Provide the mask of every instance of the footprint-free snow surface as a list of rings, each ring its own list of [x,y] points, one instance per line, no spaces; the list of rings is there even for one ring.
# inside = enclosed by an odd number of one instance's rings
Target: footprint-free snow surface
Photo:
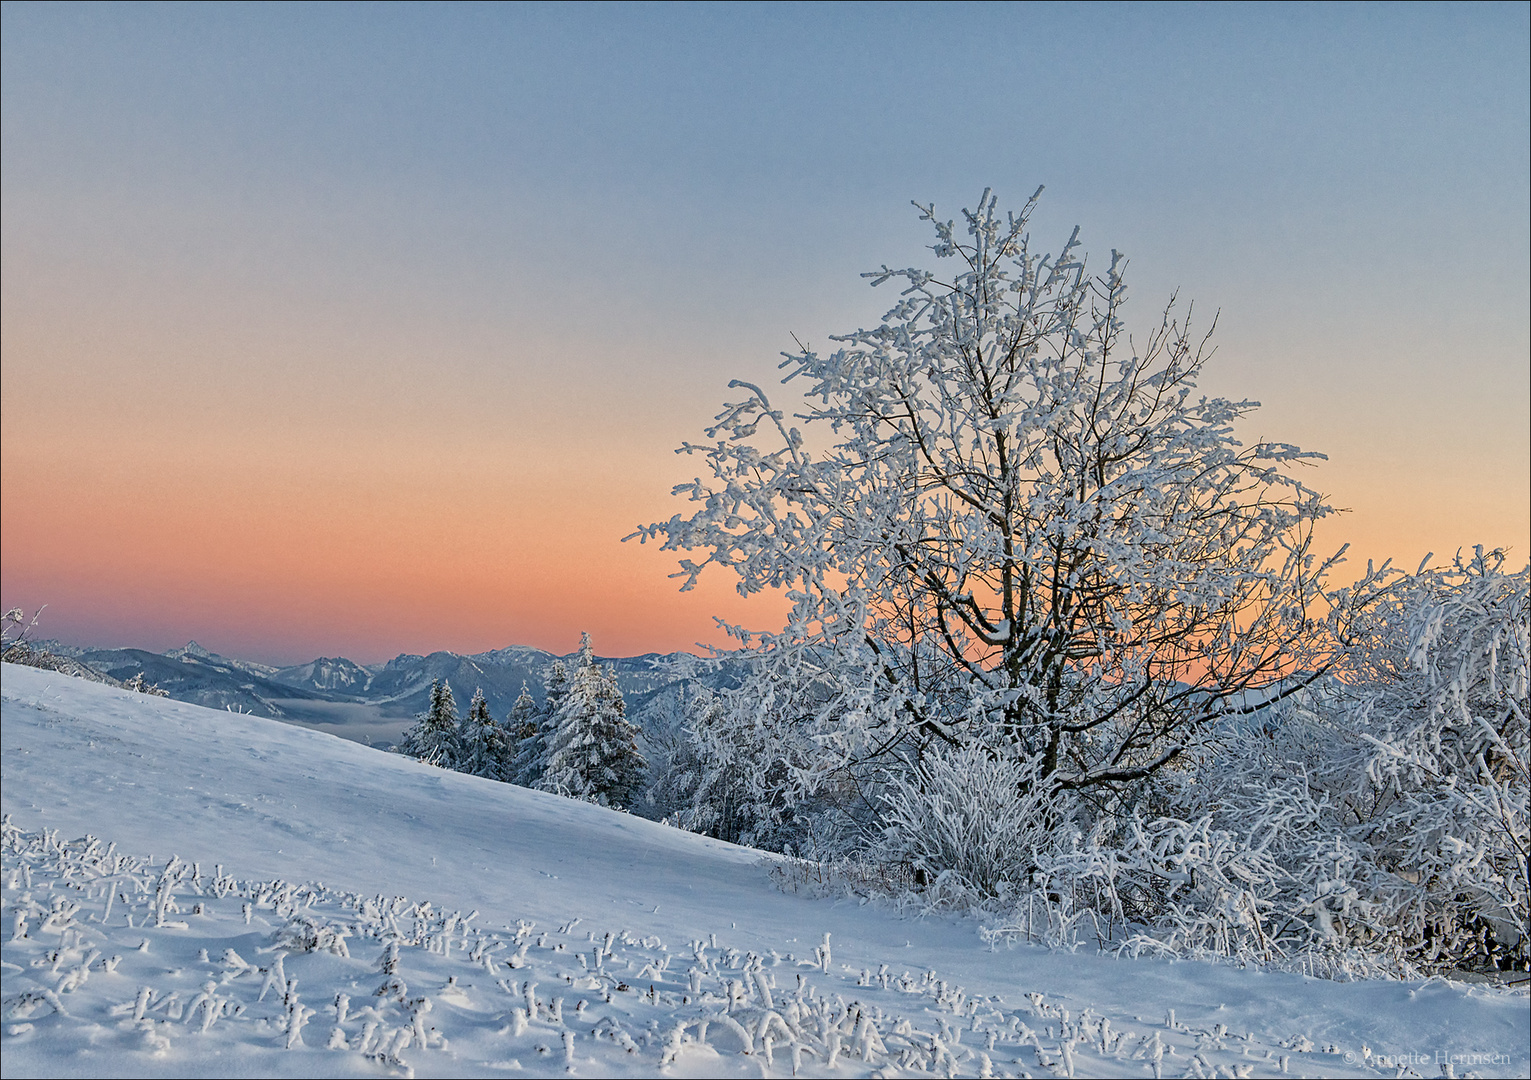
[[[1527,1076],[1531,1060],[1526,996],[1443,981],[1342,983],[1212,964],[1138,960],[984,944],[971,920],[906,917],[877,906],[787,894],[775,886],[769,856],[585,804],[437,769],[319,733],[7,665],[3,669],[3,1058],[5,1075],[155,1076],[792,1076],[950,1075],[1001,1076]]]

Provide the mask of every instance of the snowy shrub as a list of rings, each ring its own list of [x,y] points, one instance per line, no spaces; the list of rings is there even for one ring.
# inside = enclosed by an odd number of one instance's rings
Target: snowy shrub
[[[308,912],[297,912],[287,922],[276,934],[275,943],[277,947],[299,953],[326,952],[342,957],[349,957],[349,951],[346,944],[347,930],[343,927],[332,926]]]
[[[1330,977],[1464,970],[1524,970],[1527,966],[1527,572],[1504,574],[1501,557],[1479,553],[1470,559],[1399,578],[1367,614],[1349,671],[1279,705],[1231,718],[1185,769],[1156,777],[1150,817],[1101,818],[1091,836],[1056,854],[1045,870],[1051,886],[1134,928],[1130,948],[1256,959]]]
[[[24,610],[19,607],[14,607],[0,616],[0,660],[7,662],[23,662],[21,658],[32,652],[26,638],[29,633],[34,630],[42,612],[41,607],[28,619]]]
[[[989,898],[1005,896],[1025,884],[1043,857],[1039,850],[1049,845],[1049,832],[1063,820],[1064,799],[1042,779],[1039,760],[1000,757],[977,745],[931,752],[912,772],[890,774],[882,798],[886,806],[878,855],[892,863],[908,865],[916,882],[926,884],[937,897]]]
[[[147,682],[142,672],[138,672],[123,683],[124,688],[135,692],[147,694],[153,696],[168,697],[170,692],[156,685]]]
[[[770,708],[771,699],[728,690],[715,693],[701,689],[689,702],[683,731],[688,745],[674,752],[663,793],[674,805],[669,818],[679,827],[736,843],[781,851],[796,849],[797,804],[787,763],[788,746],[770,739],[761,712]]]
[[[681,721],[677,726],[657,725],[644,731],[647,759],[649,763],[648,782],[641,799],[643,816],[695,832],[706,831],[696,827],[695,796],[701,780],[701,760],[696,737],[689,723],[693,712],[704,713],[711,703],[712,695],[705,687],[699,687],[681,700]]]
[[[1531,928],[1528,924],[1528,790],[1531,786],[1531,734],[1528,730],[1528,656],[1531,652],[1531,568],[1507,575],[1502,553],[1480,550],[1445,567],[1424,570],[1398,583],[1378,610],[1365,653],[1371,679],[1358,685],[1341,685],[1325,704],[1343,717],[1353,741],[1341,762],[1324,776],[1356,837],[1375,849],[1378,870],[1391,876],[1384,897],[1415,955],[1428,966],[1526,969],[1531,958]]]
[[[125,684],[76,658],[55,653],[37,643],[27,640],[29,634],[35,630],[43,609],[39,607],[29,619],[21,608],[12,608],[0,617],[0,661],[32,667],[109,685],[120,686],[158,696],[168,696],[168,692],[151,685],[145,686],[141,674]]]
[[[1528,573],[1505,574],[1500,556],[1480,553],[1447,566],[1398,577],[1357,623],[1350,668],[1301,692],[1227,715],[1212,737],[1118,803],[1076,804],[1063,827],[1029,845],[1026,859],[981,828],[989,820],[999,834],[1014,832],[1025,778],[1002,778],[997,760],[946,758],[915,775],[889,779],[886,824],[890,852],[910,852],[987,898],[985,935],[992,940],[1021,938],[1069,948],[1088,942],[1129,953],[1213,957],[1268,964],[1328,978],[1413,977],[1435,972],[1527,969],[1527,707]]]

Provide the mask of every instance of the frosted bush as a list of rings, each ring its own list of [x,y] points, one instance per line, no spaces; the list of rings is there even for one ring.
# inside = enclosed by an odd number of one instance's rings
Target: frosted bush
[[[1104,823],[1087,841],[1057,855],[1048,872],[1078,895],[1081,883],[1097,884],[1090,903],[1102,913],[1140,926],[1131,948],[1255,958],[1330,977],[1460,970],[1526,970],[1530,940],[1527,924],[1527,572],[1505,574],[1501,556],[1479,552],[1473,558],[1399,578],[1361,626],[1350,671],[1276,707],[1232,718],[1185,772],[1162,776],[1154,793],[1161,812],[1148,822]]]
[[[1501,556],[1479,553],[1445,567],[1400,576],[1357,628],[1352,667],[1308,691],[1228,716],[1215,737],[1138,792],[1134,811],[1098,811],[1092,826],[1033,847],[1032,888],[990,908],[986,935],[1072,946],[1091,941],[1125,953],[1215,957],[1268,964],[1328,978],[1413,977],[1434,972],[1512,972],[1528,967],[1527,814],[1527,572],[1504,574]],[[922,804],[906,795],[899,826],[956,866],[955,847],[972,844],[972,857],[994,860],[989,875],[1014,877],[1015,852],[984,850],[981,831],[921,792]],[[1017,807],[982,769],[968,778],[968,814],[1004,821]]]
[[[1042,777],[1038,758],[1001,757],[975,744],[958,749],[932,751],[912,773],[892,774],[882,797],[886,807],[879,851],[884,859],[909,866],[917,882],[925,882],[936,896],[991,898],[1012,894],[1024,885],[1042,857],[1039,850],[1047,845],[1049,830],[1063,818],[1065,801]]]
[[[346,928],[330,925],[308,912],[297,912],[289,918],[287,922],[277,933],[275,942],[277,947],[299,953],[326,952],[342,957],[349,957],[349,951],[345,940],[348,935]]]
[[[1526,970],[1531,959],[1531,928],[1528,924],[1528,791],[1531,787],[1531,733],[1528,729],[1528,656],[1531,652],[1531,567],[1514,574],[1503,573],[1503,554],[1477,549],[1473,557],[1405,578],[1378,612],[1368,654],[1375,677],[1368,684],[1338,687],[1328,707],[1342,712],[1356,739],[1341,765],[1325,777],[1353,821],[1352,832],[1375,848],[1379,870],[1391,875],[1387,897],[1394,917],[1426,965]]]

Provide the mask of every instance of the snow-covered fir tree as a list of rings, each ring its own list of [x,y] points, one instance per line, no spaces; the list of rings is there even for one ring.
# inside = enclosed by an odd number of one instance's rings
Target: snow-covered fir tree
[[[541,711],[535,699],[524,680],[520,692],[507,717],[505,725],[512,739],[519,745],[521,741],[535,734]]]
[[[567,666],[562,659],[555,659],[550,666],[545,681],[545,690],[544,711],[549,714],[556,713],[569,691],[570,677]]]
[[[589,634],[582,635],[579,663],[553,716],[553,724],[547,740],[547,755],[538,788],[605,805],[628,807],[642,786],[646,764],[637,747],[637,729],[625,718],[625,703],[613,673],[601,669],[595,662]]]
[[[508,783],[513,774],[516,743],[511,733],[494,720],[481,688],[475,691],[468,714],[459,725],[460,758],[457,767],[459,771]]]
[[[525,685],[513,706],[511,727],[519,737],[513,768],[513,782],[526,787],[537,787],[546,763],[547,741],[553,726],[558,706],[567,692],[569,678],[566,666],[562,660],[554,660],[545,677],[545,701],[539,710]],[[522,720],[519,729],[514,721],[518,718]]]
[[[454,698],[449,683],[439,679],[432,682],[429,705],[426,711],[417,715],[416,722],[405,734],[400,746],[402,752],[426,762],[450,769],[457,769],[461,754],[458,730],[459,722]]]

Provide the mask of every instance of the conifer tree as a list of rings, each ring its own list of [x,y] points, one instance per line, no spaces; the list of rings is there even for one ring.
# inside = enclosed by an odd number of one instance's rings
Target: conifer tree
[[[400,747],[403,752],[431,764],[450,769],[457,768],[461,749],[458,734],[458,718],[454,699],[449,683],[445,680],[439,679],[432,682],[428,710],[417,715],[416,722],[405,735]]]
[[[542,712],[524,680],[520,692],[513,704],[505,723],[509,737],[514,748],[509,773],[510,782],[529,787],[535,781],[526,779],[529,767],[540,755],[540,745],[535,738],[538,733]]]
[[[513,782],[528,787],[538,787],[546,763],[547,741],[554,725],[558,707],[567,693],[569,682],[567,667],[560,658],[551,664],[545,677],[545,700],[541,709],[537,709],[525,685],[512,710],[512,717],[521,717],[524,722],[519,730],[512,724],[519,737],[513,768]]]
[[[546,761],[538,788],[605,805],[629,807],[642,786],[646,764],[637,747],[637,729],[625,718],[625,703],[612,672],[602,670],[595,662],[588,633],[582,636],[579,663],[558,706],[547,741]]]
[[[461,754],[457,767],[459,771],[503,782],[510,781],[514,764],[515,743],[511,734],[493,719],[483,692],[481,688],[475,691],[468,714],[459,724],[459,739]]]
[[[544,712],[550,714],[557,712],[569,690],[570,677],[567,666],[562,659],[555,659],[549,668],[545,683],[545,691]]]
[[[520,692],[512,707],[505,724],[512,737],[519,741],[528,737],[535,733],[540,710],[524,680]]]

